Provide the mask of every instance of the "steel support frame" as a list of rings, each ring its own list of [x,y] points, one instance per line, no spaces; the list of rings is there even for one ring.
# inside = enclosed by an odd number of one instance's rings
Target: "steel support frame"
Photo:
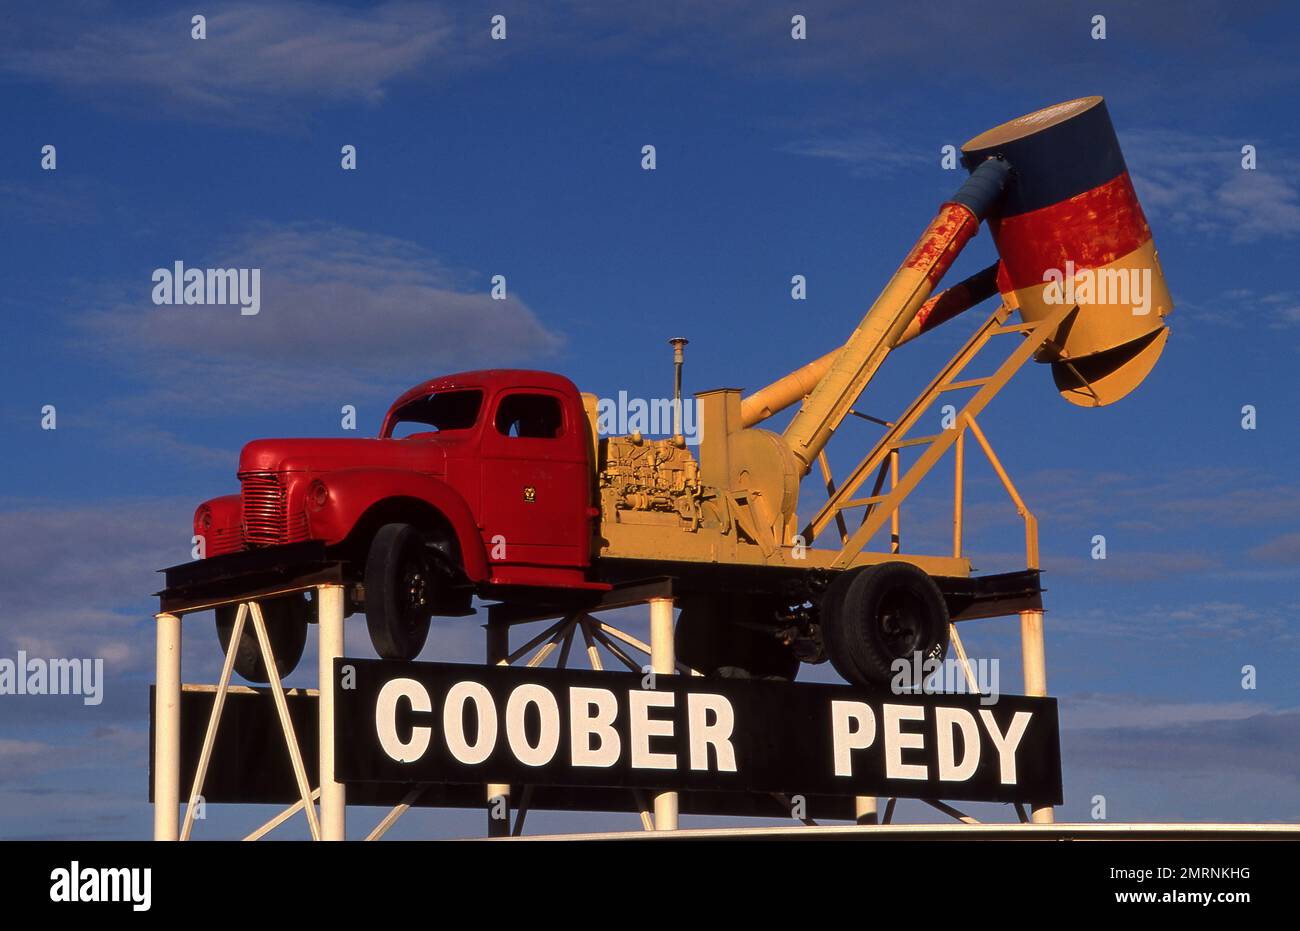
[[[485,627],[489,664],[539,666],[558,650],[557,668],[565,668],[579,634],[591,669],[604,670],[601,648],[633,673],[702,675],[697,671],[678,662],[675,657],[673,612],[675,603],[672,579],[663,578],[615,588],[587,607],[563,612],[541,609],[524,613],[505,605],[488,608],[489,619]],[[486,788],[489,837],[521,836],[532,787],[522,786],[512,823],[509,806],[513,786],[490,783]],[[673,831],[678,829],[679,794],[674,791],[648,792],[632,790],[644,831]],[[650,615],[650,640],[649,644],[596,616],[600,612],[646,604]],[[510,649],[510,627],[544,621],[552,622],[517,648]],[[638,663],[632,653],[640,653],[648,663]]]
[[[275,704],[301,798],[245,838],[258,839],[303,809],[313,840],[344,840],[346,836],[346,788],[334,779],[335,748],[333,723],[335,690],[333,662],[343,654],[344,588],[338,583],[290,585],[252,597],[244,596],[175,606],[156,614],[156,667],[153,788],[154,792],[154,840],[165,841],[189,840],[227,694],[246,687],[231,685],[235,654],[244,626],[251,621],[271,681],[267,689]],[[276,661],[260,606],[264,599],[313,590],[317,603],[318,653],[319,787],[309,787],[301,750],[288,713],[286,693],[276,669]],[[238,605],[236,620],[205,732],[203,747],[183,818],[180,814],[181,734],[180,708],[183,685],[181,656],[183,615],[227,605]]]

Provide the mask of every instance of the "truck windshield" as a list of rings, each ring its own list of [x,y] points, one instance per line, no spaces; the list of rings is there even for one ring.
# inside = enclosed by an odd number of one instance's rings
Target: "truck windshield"
[[[482,391],[475,389],[438,392],[409,402],[394,412],[390,437],[405,438],[414,434],[469,429],[477,422],[483,399]]]

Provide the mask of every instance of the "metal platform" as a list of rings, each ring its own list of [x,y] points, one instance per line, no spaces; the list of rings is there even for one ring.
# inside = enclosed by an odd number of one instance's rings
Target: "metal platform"
[[[575,834],[529,835],[500,839],[514,841],[676,840],[877,841],[957,840],[974,841],[1003,840],[1055,842],[1184,840],[1188,841],[1245,840],[1300,841],[1300,825],[1256,823],[1096,823],[1016,824],[904,824],[682,829],[672,832],[602,832]]]

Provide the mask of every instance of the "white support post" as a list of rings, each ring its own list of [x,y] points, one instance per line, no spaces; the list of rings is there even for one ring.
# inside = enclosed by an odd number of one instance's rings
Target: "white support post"
[[[346,788],[335,780],[335,736],[334,723],[336,682],[334,675],[334,660],[344,655],[344,588],[340,585],[322,585],[317,588],[319,654],[318,665],[319,762],[321,838],[326,841],[341,841],[346,839]]]
[[[511,788],[509,784],[486,784],[486,803],[488,818],[487,837],[506,837],[510,835],[510,820],[509,805]],[[489,622],[486,626],[486,658],[489,665],[510,665],[509,632],[509,625]],[[504,805],[504,818],[494,817],[501,805]],[[527,644],[522,649],[526,650],[531,644]]]
[[[1044,624],[1042,611],[1038,610],[1020,612],[1024,683],[1026,695],[1043,697],[1047,695]],[[1031,822],[1039,824],[1054,824],[1054,812],[1052,806],[1034,806],[1031,812]]]
[[[873,825],[878,823],[878,801],[876,797],[855,797],[855,820],[858,825]]]
[[[656,676],[674,674],[676,669],[673,624],[673,598],[653,598],[649,600],[650,610],[651,666]],[[678,826],[678,792],[662,792],[654,796],[654,823],[656,831],[676,830]]]
[[[181,773],[181,620],[178,614],[156,614],[153,619],[157,622],[154,684],[153,815],[153,840],[178,840],[180,835]]]

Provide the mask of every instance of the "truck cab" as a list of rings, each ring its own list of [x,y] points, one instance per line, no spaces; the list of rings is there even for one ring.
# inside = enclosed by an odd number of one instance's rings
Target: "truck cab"
[[[379,437],[412,445],[430,444],[445,454],[443,480],[461,496],[473,514],[478,538],[488,558],[489,579],[498,584],[552,585],[582,581],[582,572],[590,563],[594,477],[589,426],[577,388],[563,376],[526,370],[496,370],[443,377],[414,387],[396,400],[385,418]]]

